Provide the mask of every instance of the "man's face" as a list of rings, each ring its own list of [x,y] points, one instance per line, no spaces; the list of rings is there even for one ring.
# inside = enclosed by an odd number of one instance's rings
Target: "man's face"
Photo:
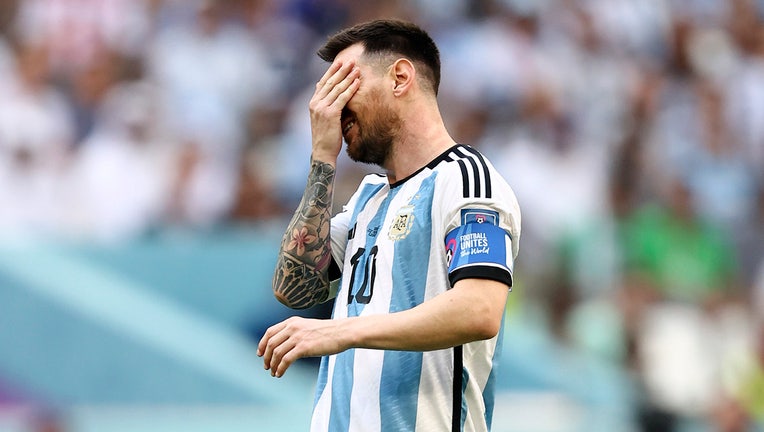
[[[346,150],[350,158],[355,161],[383,166],[389,157],[393,144],[399,133],[401,125],[401,119],[391,105],[391,98],[389,92],[389,86],[385,89],[386,71],[380,70],[369,63],[367,58],[363,57],[363,47],[359,45],[354,45],[341,52],[336,58],[342,61],[354,60],[361,71],[361,83],[359,89],[348,102],[342,112],[341,119],[341,125],[344,139],[347,145]]]

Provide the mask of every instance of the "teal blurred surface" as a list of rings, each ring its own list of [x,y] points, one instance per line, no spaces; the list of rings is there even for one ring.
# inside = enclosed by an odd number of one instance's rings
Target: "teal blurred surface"
[[[260,422],[279,424],[304,423],[310,411],[315,375],[314,367],[297,363],[283,379],[271,378],[254,352],[259,331],[292,313],[272,297],[269,284],[279,240],[268,229],[230,230],[201,235],[170,234],[113,246],[31,241],[1,245],[0,252],[0,381],[10,385],[19,406],[63,407],[79,430],[99,430],[88,427],[121,416],[141,423],[141,415],[160,407],[188,407],[166,411],[165,423],[186,424],[190,418],[177,412],[226,413],[237,411],[247,418],[260,411]],[[195,422],[202,425],[220,417],[197,414],[207,419]],[[161,426],[153,413],[144,420]],[[282,409],[292,405],[291,417]],[[0,423],[0,430],[15,430]],[[132,430],[163,430],[140,427]],[[102,407],[78,410],[72,407]],[[121,407],[110,412],[107,407]]]

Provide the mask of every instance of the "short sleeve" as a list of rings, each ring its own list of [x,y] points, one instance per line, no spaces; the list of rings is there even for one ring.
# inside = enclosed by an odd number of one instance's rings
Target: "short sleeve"
[[[453,286],[459,279],[470,278],[480,278],[496,280],[511,287],[513,270],[512,238],[508,232],[497,225],[498,216],[495,211],[484,209],[472,209],[466,208],[462,210],[465,219],[463,223],[449,232],[446,236],[445,243],[448,262],[449,283]]]
[[[442,229],[449,281],[452,287],[459,279],[478,278],[496,280],[512,287],[513,281],[514,261],[519,251],[520,223],[520,209],[512,189],[485,158],[474,150],[467,148],[470,152],[464,151],[464,158],[450,163],[439,174],[438,198],[440,222]]]

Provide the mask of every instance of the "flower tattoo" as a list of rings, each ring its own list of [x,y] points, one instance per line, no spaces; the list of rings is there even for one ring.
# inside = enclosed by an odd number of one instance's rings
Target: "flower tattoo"
[[[317,238],[316,236],[308,233],[307,227],[303,227],[299,231],[296,227],[292,233],[292,238],[287,247],[287,249],[292,250],[296,248],[296,252],[298,256],[302,256],[305,252],[305,246],[315,241]]]

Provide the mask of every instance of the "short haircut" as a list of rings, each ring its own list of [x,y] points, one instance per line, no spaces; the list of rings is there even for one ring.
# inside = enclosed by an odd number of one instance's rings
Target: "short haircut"
[[[318,56],[325,61],[332,62],[339,53],[350,46],[360,43],[364,46],[364,55],[368,56],[375,55],[398,55],[408,59],[420,67],[418,72],[431,87],[433,94],[437,95],[440,82],[440,61],[439,50],[430,36],[418,26],[412,23],[398,20],[387,19],[365,22],[343,30],[331,36],[324,45],[317,52]]]

